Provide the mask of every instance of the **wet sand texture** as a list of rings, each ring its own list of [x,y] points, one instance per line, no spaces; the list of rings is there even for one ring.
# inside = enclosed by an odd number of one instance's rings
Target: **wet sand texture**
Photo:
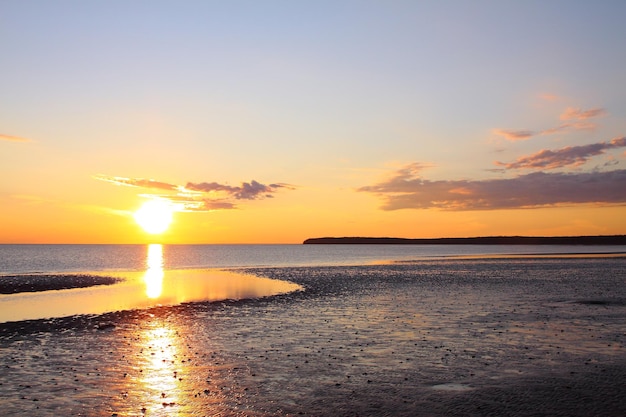
[[[5,415],[192,416],[212,415],[417,416],[619,416],[626,415],[626,311],[625,264],[624,259],[607,261],[570,260],[564,268],[562,261],[465,261],[357,267],[251,269],[259,275],[290,280],[306,287],[305,291],[250,301],[189,304],[175,307],[26,323],[0,325],[0,407]]]
[[[24,292],[38,292],[51,290],[55,290],[79,288],[84,288],[99,285],[111,285],[121,281],[120,278],[96,275],[76,274],[66,274],[62,275],[50,274],[23,274],[19,275],[6,275],[0,276],[0,294],[12,294]]]

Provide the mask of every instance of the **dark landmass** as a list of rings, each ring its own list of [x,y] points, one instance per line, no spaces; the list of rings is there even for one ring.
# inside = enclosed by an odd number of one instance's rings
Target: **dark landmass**
[[[110,285],[118,282],[122,279],[113,277],[81,274],[60,275],[54,274],[27,274],[23,275],[8,275],[0,276],[0,294],[12,294],[26,292],[35,292],[89,287],[99,285]]]
[[[473,237],[461,238],[423,238],[417,239],[386,237],[327,237],[306,239],[302,244],[428,244],[455,245],[459,244],[482,245],[588,245],[626,245],[626,235],[611,235],[609,236],[581,236],[547,237],[509,236]]]

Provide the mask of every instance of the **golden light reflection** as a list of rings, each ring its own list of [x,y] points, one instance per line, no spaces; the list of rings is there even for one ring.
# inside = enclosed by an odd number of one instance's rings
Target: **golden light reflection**
[[[180,394],[183,375],[188,376],[187,369],[178,361],[180,345],[180,337],[171,326],[159,319],[155,319],[150,325],[141,332],[140,339],[141,353],[137,366],[141,368],[140,384],[145,395],[143,399],[144,412],[149,414],[169,410],[181,411]]]
[[[197,327],[186,318],[161,312],[145,316],[138,329],[133,330],[130,340],[131,354],[127,356],[130,360],[131,370],[122,382],[126,385],[121,389],[128,394],[124,404],[130,411],[119,415],[148,416],[191,416],[214,415],[233,415],[220,406],[220,402],[228,399],[227,395],[231,390],[222,391],[224,384],[224,376],[221,371],[229,373],[233,370],[231,366],[213,361],[215,352],[206,352],[215,349],[209,344],[199,345],[196,332]],[[210,328],[203,321],[202,326],[203,332],[209,332]]]
[[[146,286],[146,295],[152,299],[158,298],[161,294],[163,289],[163,280],[164,276],[163,263],[163,249],[161,244],[148,244],[147,259],[147,269],[144,275],[144,279]]]

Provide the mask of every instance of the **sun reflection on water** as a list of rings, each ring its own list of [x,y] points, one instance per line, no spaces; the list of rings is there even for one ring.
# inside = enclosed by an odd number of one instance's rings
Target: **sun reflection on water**
[[[138,416],[177,416],[234,415],[231,408],[231,402],[240,400],[247,391],[234,385],[234,375],[242,371],[218,353],[219,349],[209,336],[211,326],[204,321],[195,323],[187,317],[171,316],[165,309],[143,317],[137,328],[132,329],[128,336],[128,349],[122,356],[130,367],[118,372],[125,372],[119,389],[123,394],[122,401],[114,405],[113,411],[119,411],[119,415]],[[199,336],[198,330],[207,333]]]
[[[82,275],[91,276],[105,275],[119,279],[118,283],[111,285],[104,285],[55,291],[45,291],[0,295],[0,322],[71,316],[81,314],[99,314],[118,311],[177,305],[184,303],[250,299],[281,294],[304,289],[297,284],[239,272],[211,269],[165,269],[164,250],[162,244],[149,244],[146,253],[146,269],[142,271],[99,271],[76,274],[60,274],[55,278],[58,283],[72,283]]]
[[[146,328],[141,335],[142,351],[144,361],[140,382],[148,394],[146,401],[149,409],[158,410],[180,405],[178,394],[180,390],[179,384],[182,379],[182,375],[177,367],[176,360],[178,356],[179,342],[177,335],[174,329],[162,323],[155,323],[154,327]]]
[[[157,298],[162,294],[164,273],[163,266],[163,250],[161,244],[151,244],[148,246],[147,259],[147,269],[144,275],[144,280],[146,284],[146,294],[148,298],[153,299]]]

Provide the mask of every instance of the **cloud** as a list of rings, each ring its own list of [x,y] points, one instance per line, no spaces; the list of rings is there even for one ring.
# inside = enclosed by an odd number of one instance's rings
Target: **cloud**
[[[579,108],[568,107],[560,117],[561,120],[585,120],[606,115],[607,111],[603,108],[595,108],[587,110],[583,110]]]
[[[510,163],[496,162],[496,165],[502,166],[507,169],[553,169],[568,166],[578,166],[583,164],[588,161],[591,157],[605,153],[606,150],[615,148],[626,147],[626,136],[619,138],[615,138],[609,142],[603,142],[579,146],[567,147],[556,150],[542,150],[536,153],[526,156],[522,156],[515,161]]]
[[[196,207],[190,211],[208,211],[221,210],[234,209],[237,207],[233,203],[226,201],[217,201],[205,199]]]
[[[591,122],[583,121],[574,121],[576,122],[563,123],[555,127],[543,130],[538,133],[538,135],[547,135],[554,134],[565,131],[570,130],[592,130],[596,128],[597,124]]]
[[[592,130],[597,127],[596,123],[589,120],[608,114],[604,108],[595,108],[587,110],[583,110],[579,108],[568,107],[560,116],[560,120],[566,121],[557,126],[537,131],[527,130],[492,129],[492,133],[503,137],[508,141],[513,142],[527,140],[534,136],[543,135],[549,135],[572,130]]]
[[[541,93],[540,95],[539,93],[539,98],[543,100],[552,102],[555,101],[559,100],[559,97],[556,95],[549,93]]]
[[[189,182],[184,186],[172,184],[151,179],[131,178],[102,175],[95,175],[94,179],[122,186],[135,187],[163,191],[171,194],[141,194],[142,197],[169,201],[180,211],[211,211],[237,208],[233,200],[257,200],[267,198],[272,198],[274,193],[283,188],[288,189],[294,189],[294,187],[287,184],[272,184],[266,185],[254,180],[250,182],[242,182],[240,186],[233,186],[212,182],[193,183]]]
[[[97,175],[93,178],[103,181],[112,183],[118,185],[135,187],[148,188],[170,191],[176,191],[180,189],[180,187],[172,184],[157,181],[150,179],[136,179],[121,177],[117,177],[102,175]]]
[[[139,196],[143,198],[160,200],[169,202],[175,209],[175,211],[184,212],[202,212],[220,210],[236,209],[237,207],[233,202],[222,199],[215,199],[207,198],[201,193],[194,194],[161,195],[151,194],[140,194]]]
[[[493,129],[492,132],[497,135],[504,137],[507,140],[513,142],[527,140],[534,136],[535,132],[528,130],[515,130],[497,129]]]
[[[271,198],[273,193],[277,191],[278,188],[289,188],[290,186],[283,184],[275,184],[265,185],[253,180],[250,183],[244,182],[239,186],[231,186],[220,184],[215,182],[207,183],[187,183],[185,188],[189,190],[209,193],[212,192],[224,193],[238,200],[252,200],[262,198]]]
[[[20,137],[2,134],[0,134],[0,141],[19,142],[31,142],[31,140],[27,138]]]
[[[623,188],[626,181],[626,170],[619,170],[604,172],[578,173],[552,173],[536,172],[508,179],[474,180],[447,180],[431,181],[417,176],[418,172],[409,166],[399,170],[390,179],[374,185],[361,187],[356,191],[372,193],[380,196],[384,201],[382,210],[415,209],[437,209],[455,211],[513,209],[546,207],[590,203],[613,204],[626,204],[626,193]]]

